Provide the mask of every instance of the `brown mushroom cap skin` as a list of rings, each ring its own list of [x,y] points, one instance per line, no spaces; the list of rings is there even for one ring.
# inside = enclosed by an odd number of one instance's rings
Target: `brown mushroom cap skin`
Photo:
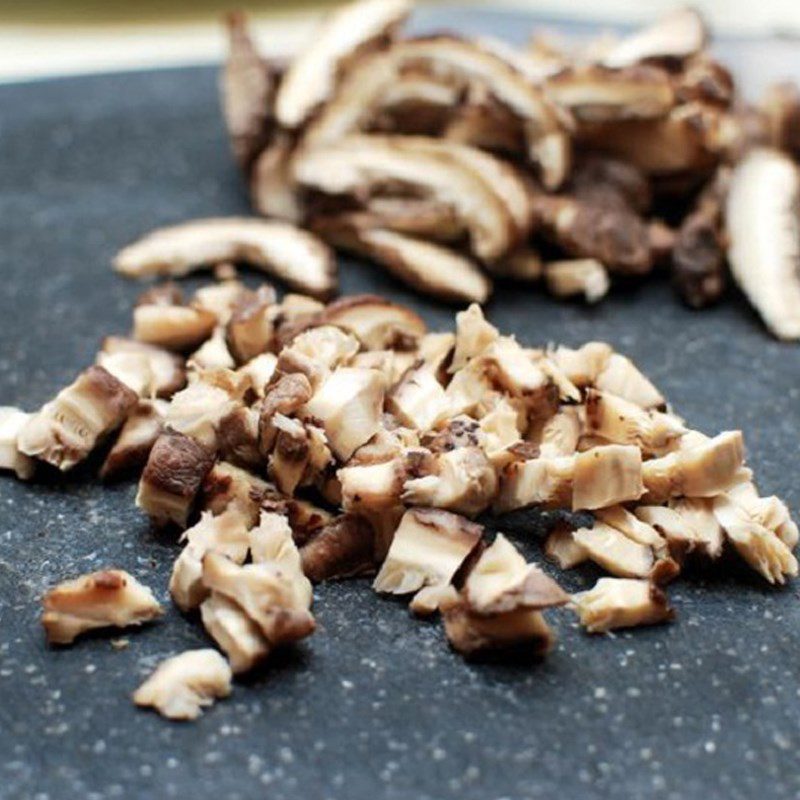
[[[109,452],[104,461],[99,474],[102,480],[114,480],[123,475],[142,469],[146,463],[152,448],[163,429],[165,405],[162,401],[139,401],[137,408],[130,414],[121,429],[117,440]]]
[[[300,549],[303,572],[314,583],[330,580],[337,580],[357,576],[373,574],[377,568],[375,535],[373,529],[367,522],[355,515],[344,514],[331,521],[315,534]]]

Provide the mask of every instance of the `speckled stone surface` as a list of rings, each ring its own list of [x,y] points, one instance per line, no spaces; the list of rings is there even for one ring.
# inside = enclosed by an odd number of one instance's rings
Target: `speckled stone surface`
[[[318,634],[260,674],[236,685],[233,695],[193,725],[173,725],[130,704],[129,694],[162,657],[207,643],[199,626],[169,607],[166,585],[176,543],[152,532],[133,504],[134,486],[100,487],[91,476],[95,463],[58,482],[27,487],[3,475],[0,494],[0,798],[250,798],[335,800],[499,800],[503,798],[793,798],[799,796],[800,616],[797,585],[774,590],[732,562],[729,576],[691,575],[669,589],[680,618],[674,625],[597,638],[583,635],[568,612],[550,613],[560,644],[542,665],[468,665],[448,649],[439,624],[415,622],[401,603],[378,599],[365,580],[317,587]],[[0,399],[33,410],[91,362],[103,334],[126,331],[132,301],[141,288],[112,275],[108,262],[118,248],[151,227],[194,216],[247,211],[242,189],[228,156],[217,112],[213,70],[192,69],[0,87]],[[596,309],[552,302],[533,289],[501,288],[488,310],[493,322],[527,342],[606,340],[636,359],[692,424],[709,433],[741,426],[763,491],[782,495],[796,512],[800,506],[796,450],[800,433],[800,349],[767,338],[751,312],[735,295],[707,314],[691,313],[677,304],[664,280],[615,293]],[[164,619],[147,629],[125,634],[127,649],[112,648],[113,635],[96,635],[64,651],[47,649],[37,620],[40,593],[54,581],[106,565],[125,567],[152,587],[169,608]],[[432,326],[449,326],[452,312],[418,299],[368,265],[342,262],[343,291],[380,291],[416,306]],[[529,25],[518,17],[458,16],[450,9],[423,21],[524,37]],[[588,569],[562,576],[570,589],[590,586],[597,575]],[[529,557],[540,557],[536,541],[514,534]]]

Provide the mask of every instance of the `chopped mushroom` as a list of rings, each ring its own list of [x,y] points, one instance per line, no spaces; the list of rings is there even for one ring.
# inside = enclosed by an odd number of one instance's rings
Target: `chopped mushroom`
[[[255,210],[264,216],[298,224],[303,220],[304,210],[293,179],[291,162],[294,149],[294,141],[287,135],[278,133],[273,140],[259,155],[252,166],[250,180],[250,192],[251,202]]]
[[[647,577],[654,565],[654,558],[652,548],[634,541],[619,530],[597,520],[592,528],[581,528],[572,534],[574,539],[583,550],[588,558],[613,575],[621,577]]]
[[[490,345],[499,338],[499,332],[495,327],[486,321],[481,308],[478,304],[473,303],[467,309],[456,314],[456,333],[455,348],[451,364],[448,371],[454,373],[465,366],[474,357],[480,354]]]
[[[9,470],[14,471],[17,477],[24,480],[31,479],[35,470],[35,462],[29,457],[23,454],[18,448],[18,436],[32,415],[13,407],[0,407],[0,470]]]
[[[569,297],[582,295],[585,301],[591,304],[597,302],[607,294],[610,284],[607,270],[599,260],[589,258],[557,261],[550,262],[544,265],[544,275],[548,290],[557,297]]]
[[[76,637],[87,631],[109,627],[121,628],[143,624],[162,615],[163,611],[150,590],[126,571],[113,569],[96,572],[66,581],[49,590],[44,596],[42,621],[48,640],[51,644],[71,644]]]
[[[106,457],[100,470],[100,477],[105,480],[115,479],[122,475],[141,470],[147,461],[151,450],[163,429],[167,406],[166,400],[140,400],[136,409],[132,411],[123,425],[113,446]]]
[[[21,453],[42,460],[65,472],[85,459],[104,436],[120,426],[138,403],[137,394],[102,367],[92,366],[82,372],[75,381],[29,418],[17,435],[17,447]]]
[[[231,354],[239,364],[245,363],[265,352],[272,343],[274,329],[271,311],[275,297],[271,287],[264,287],[254,293],[243,296],[234,306],[226,326],[226,341]]]
[[[266,659],[271,651],[271,646],[255,624],[235,602],[221,594],[213,593],[200,604],[201,620],[206,631],[225,653],[229,660],[231,669],[234,674],[240,674],[248,671]]]
[[[581,623],[589,633],[601,633],[620,628],[635,627],[656,624],[672,620],[674,613],[663,591],[648,580],[617,578],[600,578],[592,589],[573,595],[572,600]]]
[[[312,582],[339,579],[374,573],[379,565],[378,554],[378,545],[373,528],[362,518],[349,514],[344,514],[328,522],[303,545],[300,551],[303,572]]]
[[[335,262],[331,253],[323,243],[311,234],[285,222],[253,218],[230,217],[199,219],[153,231],[119,252],[114,261],[114,269],[129,277],[145,277],[153,275],[183,276],[200,267],[227,262],[244,261],[284,281],[291,286],[314,295],[327,295],[332,291],[335,279]]]
[[[639,499],[643,491],[642,480],[642,461],[641,452],[637,447],[622,445],[610,445],[593,448],[577,455],[574,458],[572,505],[573,510],[602,508],[622,502]]]
[[[184,361],[181,357],[164,349],[131,339],[112,336],[104,338],[101,352],[97,358],[97,366],[105,366],[113,375],[113,370],[106,366],[103,359],[122,353],[135,353],[146,357],[150,381],[142,396],[146,397],[169,398],[186,385],[186,371]],[[119,374],[114,376],[124,380]]]
[[[573,535],[573,531],[566,527],[558,526],[548,534],[544,546],[545,556],[563,570],[570,569],[588,560],[588,553]]]
[[[153,707],[164,717],[174,720],[193,720],[201,715],[203,707],[212,705],[215,699],[227,697],[231,691],[231,669],[227,661],[215,650],[208,648],[187,651],[161,662],[155,671],[132,695],[136,705]]]
[[[199,308],[150,304],[137,306],[134,310],[134,324],[133,337],[142,343],[180,352],[190,351],[196,348],[212,335],[217,321],[215,316],[212,312]]]
[[[434,374],[423,365],[408,371],[388,395],[386,403],[387,409],[396,416],[401,423],[420,431],[428,431],[441,415],[445,414],[450,406],[446,393]]]

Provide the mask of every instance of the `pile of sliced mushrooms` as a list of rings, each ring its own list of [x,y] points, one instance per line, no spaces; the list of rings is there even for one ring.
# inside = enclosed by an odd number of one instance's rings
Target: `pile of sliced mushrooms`
[[[203,219],[156,231],[120,251],[113,265],[126,277],[180,276],[212,266],[216,277],[188,298],[173,281],[152,285],[137,300],[130,336],[108,336],[90,367],[36,412],[0,408],[0,466],[27,480],[46,470],[68,471],[100,450],[102,479],[138,478],[137,505],[156,526],[173,529],[180,544],[168,588],[176,607],[200,621],[214,646],[167,658],[132,697],[172,719],[191,719],[231,690],[232,679],[315,632],[312,583],[373,575],[376,592],[407,597],[412,614],[441,619],[450,646],[467,657],[509,654],[542,657],[554,644],[544,611],[566,606],[590,634],[664,622],[675,616],[665,591],[689,563],[726,566],[730,552],[774,585],[796,575],[798,530],[782,500],[758,494],[739,430],[708,436],[690,429],[632,361],[602,342],[532,349],[487,322],[477,301],[455,315],[455,332],[430,332],[415,311],[375,295],[358,295],[327,302],[337,283],[334,244],[366,254],[421,289],[461,302],[486,300],[492,285],[478,262],[495,275],[532,278],[542,275],[553,293],[601,297],[608,285],[607,270],[640,275],[671,254],[680,291],[694,304],[709,301],[722,287],[726,226],[730,266],[774,333],[800,335],[795,297],[797,226],[787,225],[798,186],[795,165],[776,149],[747,149],[754,129],[789,148],[790,102],[772,95],[767,114],[736,108],[727,73],[705,53],[705,30],[695,13],[681,10],[636,36],[569,55],[538,44],[528,51],[446,37],[397,39],[396,31],[409,9],[401,0],[366,0],[334,14],[307,51],[282,71],[257,56],[238,16],[231,21],[232,49],[224,83],[226,112],[239,162],[250,172],[256,206],[270,217]],[[164,613],[151,589],[123,570],[112,568],[66,580],[45,594],[42,620],[49,643],[67,646],[86,631],[149,624]],[[532,510],[553,512],[541,552],[561,570],[590,561],[608,575],[572,597],[501,532]],[[676,232],[648,214],[654,193],[695,198]],[[270,284],[247,288],[233,262],[246,262],[285,282],[293,291],[280,298]],[[558,254],[543,264],[539,250]]]
[[[232,676],[252,671],[274,652],[314,633],[312,583],[372,575],[376,592],[407,597],[414,615],[441,618],[449,644],[466,657],[506,654],[544,656],[554,641],[543,611],[567,605],[590,633],[668,621],[674,616],[665,589],[691,561],[718,565],[725,550],[735,553],[771,584],[797,574],[797,528],[779,498],[760,496],[745,462],[742,433],[734,430],[709,437],[688,428],[631,360],[599,341],[578,348],[532,349],[497,331],[475,303],[456,315],[455,332],[429,332],[420,316],[408,308],[373,295],[348,296],[327,304],[306,295],[287,293],[280,301],[269,284],[247,289],[225,261],[241,244],[227,227],[228,244],[202,257],[218,264],[219,280],[199,288],[187,303],[174,282],[147,288],[134,309],[131,338],[108,336],[92,365],[34,414],[8,407],[0,410],[0,466],[30,480],[38,470],[69,470],[103,447],[100,474],[107,481],[138,475],[136,503],[155,526],[173,529],[180,544],[168,588],[176,607],[198,618],[215,647],[190,651],[166,660],[134,694],[134,700],[174,719],[194,719],[204,706],[230,693]],[[163,609],[151,590],[125,571],[110,568],[62,582],[45,595],[42,621],[50,643],[65,646],[89,630],[135,626],[159,618]],[[591,589],[571,596],[535,563],[529,563],[504,534],[504,521],[529,509],[555,510],[542,550],[545,556],[564,571],[590,561],[607,574]],[[262,247],[280,252],[281,268],[298,275],[312,252],[320,267],[330,262],[326,245],[312,239],[285,242],[278,227]],[[175,272],[193,265],[196,254],[171,237],[157,262]],[[116,262],[135,272],[154,263],[154,249],[124,251]]]

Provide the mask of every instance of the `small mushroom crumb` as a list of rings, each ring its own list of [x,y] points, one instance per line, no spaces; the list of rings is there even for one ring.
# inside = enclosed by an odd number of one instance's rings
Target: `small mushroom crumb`
[[[544,267],[544,276],[549,290],[555,297],[567,297],[582,296],[587,303],[593,304],[602,299],[607,293],[610,287],[610,280],[605,266],[596,259],[589,258],[548,262]]]
[[[600,578],[591,590],[573,595],[572,601],[581,623],[589,633],[601,633],[616,629],[657,624],[674,619],[674,612],[668,603],[667,597],[660,588],[647,580],[624,578]]]
[[[91,630],[109,627],[121,628],[138,625],[152,620],[162,615],[163,611],[150,590],[124,570],[104,570],[66,581],[49,590],[44,596],[42,621],[48,641],[52,644],[71,644],[77,636]]]
[[[620,577],[647,577],[655,563],[652,548],[634,541],[616,529],[601,522],[596,522],[591,529],[583,528],[574,532],[573,537],[589,558],[611,574]]]
[[[271,646],[258,627],[236,603],[222,594],[214,592],[200,605],[201,620],[206,631],[226,654],[234,675],[247,672],[267,658],[271,651]]]
[[[133,700],[136,705],[153,707],[164,717],[174,720],[193,720],[200,716],[203,708],[212,705],[216,699],[227,697],[231,691],[232,672],[228,662],[214,649],[199,649],[187,651],[162,662],[155,671],[133,694]]]

